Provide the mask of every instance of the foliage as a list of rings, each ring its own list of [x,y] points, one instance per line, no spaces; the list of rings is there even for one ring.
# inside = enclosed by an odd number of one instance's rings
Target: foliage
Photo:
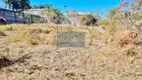
[[[10,9],[12,7],[13,10],[18,10],[19,9],[23,10],[31,8],[30,7],[30,0],[3,0],[5,4],[5,7],[9,6]]]
[[[42,5],[33,5],[32,8],[35,9],[39,9],[48,8],[52,8],[52,4],[46,4]]]
[[[96,20],[92,14],[87,14],[83,16],[82,16],[80,20],[80,23],[84,25],[91,26],[95,25],[97,21],[97,18]]]
[[[132,18],[130,19],[135,18],[137,17],[135,16],[140,16],[141,15],[141,11],[142,7],[141,9],[142,1],[142,0],[136,0],[138,1],[134,3],[134,1],[127,2],[121,3],[120,4],[117,8],[112,8],[114,9],[110,10],[110,13],[108,17],[111,18],[115,18],[120,19],[124,18],[122,19],[127,18]]]
[[[58,24],[59,22],[60,24],[60,19],[59,21],[60,17],[60,15],[62,15],[61,11],[59,10],[61,9],[55,8],[51,5],[53,4],[45,4],[43,5],[35,5],[31,7],[34,9],[44,9],[44,15],[52,17],[53,21],[54,22]]]
[[[61,11],[59,11],[61,10],[57,8],[53,8],[50,4],[49,6],[45,6],[45,8],[44,8],[47,15],[49,14],[51,16],[52,13],[53,22],[58,23],[56,24],[60,23],[60,15],[62,15]]]
[[[120,13],[118,9],[119,8],[113,8],[115,9],[110,10],[108,17],[110,18],[114,18],[115,17]]]
[[[142,0],[138,0],[138,5],[141,6],[142,4]]]
[[[140,21],[142,17],[141,11],[142,9],[140,5],[142,4],[140,3],[142,2],[138,1],[134,3],[133,4],[133,0],[132,2],[126,2],[122,3],[117,7],[111,10],[110,9],[110,14],[108,15],[109,21],[109,27],[111,27],[113,31],[114,30],[115,30],[116,23],[118,25],[120,22],[123,26],[124,24],[126,28],[133,28],[131,27],[136,26],[136,23]]]
[[[0,31],[0,36],[7,36],[4,32]]]
[[[21,4],[20,8],[23,10],[31,8],[30,3],[30,1],[28,0],[21,0],[20,3]]]
[[[109,21],[107,20],[98,20],[97,23],[99,25],[107,25],[105,26],[109,25]]]

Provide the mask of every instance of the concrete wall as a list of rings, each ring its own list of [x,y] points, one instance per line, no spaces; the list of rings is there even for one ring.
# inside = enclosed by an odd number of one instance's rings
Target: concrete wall
[[[0,9],[0,17],[2,17],[6,19],[7,23],[33,23],[40,22],[41,17],[36,15],[25,14],[21,12],[11,11],[13,10]]]

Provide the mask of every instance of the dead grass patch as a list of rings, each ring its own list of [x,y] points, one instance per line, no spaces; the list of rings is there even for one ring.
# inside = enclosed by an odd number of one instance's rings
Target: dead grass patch
[[[0,31],[0,36],[7,36],[4,32]]]

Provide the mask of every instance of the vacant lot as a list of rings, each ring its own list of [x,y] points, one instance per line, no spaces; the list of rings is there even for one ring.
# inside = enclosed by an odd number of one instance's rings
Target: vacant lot
[[[35,24],[27,25],[14,24],[10,25],[6,25],[0,26],[0,80],[142,80],[142,60],[141,33],[135,27],[127,29],[124,25],[119,25],[113,28],[105,26],[91,27],[82,26],[60,25],[56,25],[50,24],[52,25],[42,24]],[[86,47],[80,48],[61,48],[56,46],[57,43],[56,38],[57,32],[64,32],[69,31],[86,32]]]

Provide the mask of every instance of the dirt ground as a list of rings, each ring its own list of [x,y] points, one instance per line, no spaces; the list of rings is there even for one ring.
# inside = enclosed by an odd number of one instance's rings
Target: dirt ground
[[[95,43],[92,45],[81,48],[64,48],[56,47],[56,45],[50,45],[44,44],[32,45],[26,44],[23,42],[8,43],[9,36],[8,35],[12,35],[9,30],[9,32],[5,32],[8,36],[0,36],[0,80],[142,80],[142,57],[141,52],[142,49],[141,45],[137,45],[135,50],[133,50],[133,45],[131,50],[125,47],[120,47],[109,44],[103,43]]]

